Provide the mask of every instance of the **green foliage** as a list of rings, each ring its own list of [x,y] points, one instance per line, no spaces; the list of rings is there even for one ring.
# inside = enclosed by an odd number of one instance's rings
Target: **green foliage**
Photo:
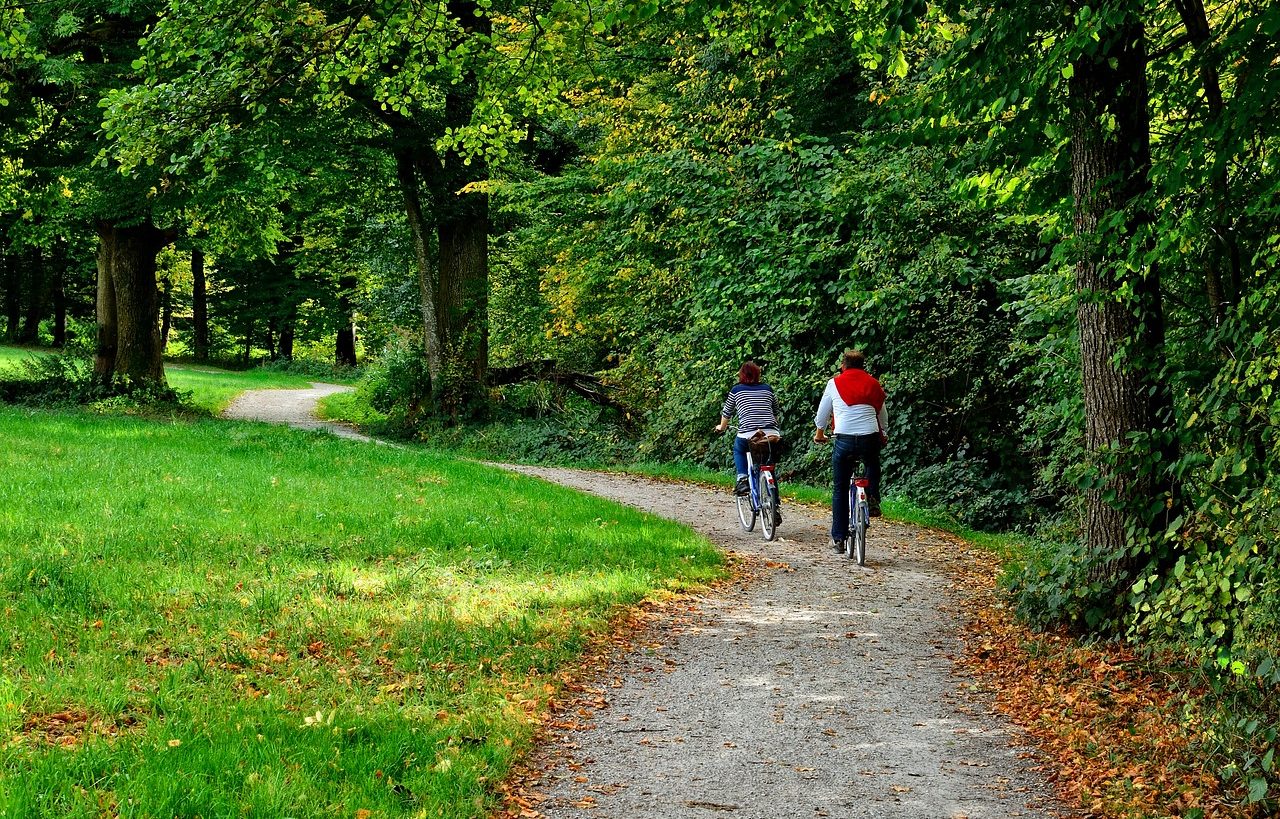
[[[960,458],[910,471],[893,484],[893,491],[924,507],[945,512],[962,525],[979,530],[1000,531],[1026,527],[1030,521],[1030,499],[1026,490],[1016,484],[1012,486],[990,465],[978,459]]]
[[[425,430],[423,436],[432,446],[455,450],[473,457],[494,460],[587,466],[618,465],[634,462],[638,448],[636,437],[622,426],[611,410],[603,409],[571,394],[563,394],[556,388],[540,384],[528,384],[505,388],[490,422],[463,427]]]
[[[311,358],[291,358],[265,362],[256,368],[260,372],[299,376],[318,381],[343,384],[357,381],[361,373],[359,369],[335,364],[331,361]]]
[[[1097,624],[1109,605],[1099,585],[1092,582],[1089,575],[1093,560],[1083,543],[1075,539],[1065,541],[1034,541],[1026,545],[1019,556],[1006,569],[1000,580],[1012,597],[1018,617],[1036,628],[1047,628],[1067,624],[1082,630]]]
[[[431,378],[420,344],[411,337],[403,335],[386,348],[378,359],[366,366],[357,389],[359,397],[377,411],[383,419],[373,431],[384,434],[412,436],[422,422],[434,413]]]

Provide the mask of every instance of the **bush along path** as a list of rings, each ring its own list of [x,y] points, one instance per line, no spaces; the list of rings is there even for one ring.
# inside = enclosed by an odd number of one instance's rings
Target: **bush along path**
[[[739,580],[699,599],[676,616],[660,616],[639,638],[639,650],[620,651],[607,672],[572,708],[547,720],[552,732],[509,795],[509,813],[524,817],[760,817],[939,817],[946,819],[1066,815],[1015,731],[990,713],[979,685],[958,671],[960,600],[943,564],[957,557],[955,540],[918,527],[877,520],[869,536],[868,567],[860,568],[827,548],[827,517],[818,510],[788,506],[779,541],[769,542],[741,530],[727,492],[624,475],[512,465],[511,469],[620,501],[689,525],[739,559]],[[344,388],[317,384],[311,390],[254,390],[236,399],[225,416],[352,432],[314,419],[318,398]]]
[[[959,548],[952,539],[917,527],[877,520],[869,536],[869,559],[865,570],[827,549],[827,516],[806,507],[788,507],[778,542],[741,531],[727,493],[612,474],[532,467],[511,467],[686,523],[746,562],[742,581],[700,600],[695,611],[657,625],[640,639],[643,649],[622,655],[576,717],[552,722],[558,726],[516,798],[517,815],[556,817],[708,817],[985,817],[1065,815],[1013,729],[991,715],[976,683],[957,672],[959,609],[964,606],[943,566]]]

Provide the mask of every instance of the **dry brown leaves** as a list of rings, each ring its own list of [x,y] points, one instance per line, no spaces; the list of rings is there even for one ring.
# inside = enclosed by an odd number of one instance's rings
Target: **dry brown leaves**
[[[132,715],[113,717],[97,715],[82,709],[72,708],[56,712],[31,714],[24,719],[21,730],[14,735],[13,743],[37,742],[69,749],[77,748],[90,739],[105,739],[110,740],[136,729],[137,721]]]
[[[959,662],[982,682],[997,708],[1031,736],[1049,777],[1066,803],[1093,817],[1146,817],[1183,816],[1197,808],[1208,819],[1238,815],[1232,804],[1223,796],[1221,783],[1191,746],[1192,730],[1182,718],[1184,698],[1195,693],[1169,690],[1168,682],[1151,674],[1139,657],[1123,645],[1084,646],[1068,635],[1035,633],[1018,622],[996,593],[997,560],[993,555],[941,533],[931,540],[944,540],[937,557],[946,564],[964,599],[966,655]]]

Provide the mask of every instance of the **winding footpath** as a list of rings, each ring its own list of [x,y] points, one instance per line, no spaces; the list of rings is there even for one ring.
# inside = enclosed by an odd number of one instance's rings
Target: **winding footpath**
[[[338,393],[353,391],[350,386],[313,382],[310,389],[270,389],[246,391],[236,398],[221,414],[227,419],[252,420],[284,424],[302,429],[315,430],[325,430],[341,437],[368,442],[375,440],[344,425],[318,419],[315,414],[318,403],[322,398]]]
[[[596,706],[552,733],[532,763],[542,777],[525,788],[531,807],[524,815],[563,819],[701,819],[716,816],[770,819],[801,817],[960,819],[1067,816],[1014,730],[989,712],[977,686],[961,674],[952,660],[964,651],[958,635],[964,599],[949,578],[945,563],[964,556],[949,536],[912,526],[877,520],[870,533],[866,569],[827,551],[827,515],[808,507],[786,506],[779,540],[770,543],[740,528],[728,493],[622,475],[539,467],[509,466],[514,470],[610,498],[689,525],[742,561],[743,579],[698,598],[691,610],[659,620],[637,642],[642,648],[615,657]],[[233,404],[236,416],[318,427],[328,425],[297,415],[315,391],[252,391]]]

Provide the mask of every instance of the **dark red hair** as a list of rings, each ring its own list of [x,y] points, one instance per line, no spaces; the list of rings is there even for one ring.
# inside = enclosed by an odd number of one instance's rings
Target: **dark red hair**
[[[751,385],[760,383],[760,368],[754,361],[748,360],[741,365],[738,375],[739,383]]]

